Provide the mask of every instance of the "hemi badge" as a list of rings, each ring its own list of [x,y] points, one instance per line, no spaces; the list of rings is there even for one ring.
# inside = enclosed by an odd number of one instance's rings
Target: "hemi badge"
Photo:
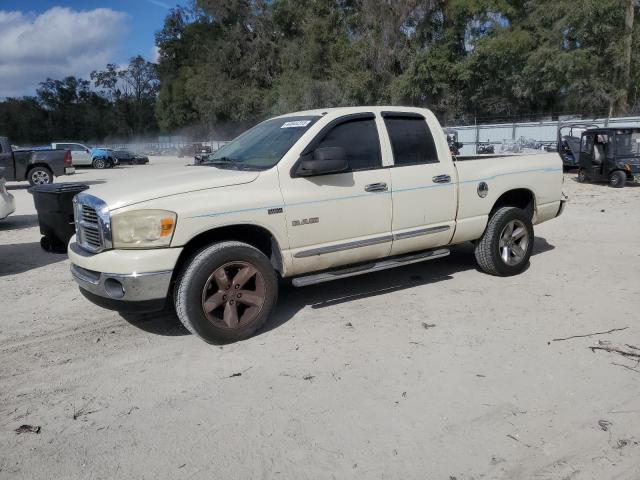
[[[277,208],[272,208],[268,209],[268,214],[271,215],[276,214],[283,213],[283,208],[279,207]]]

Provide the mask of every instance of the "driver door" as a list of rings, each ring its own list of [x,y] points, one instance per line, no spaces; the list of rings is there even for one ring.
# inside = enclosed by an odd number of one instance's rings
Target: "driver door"
[[[312,142],[314,148],[339,147],[344,148],[349,166],[349,171],[308,177],[297,177],[287,170],[279,172],[286,217],[294,275],[384,257],[389,254],[392,242],[391,227],[392,212],[390,191],[391,187],[390,169],[383,167],[383,155],[380,140],[380,123],[373,113],[342,116],[324,128]]]

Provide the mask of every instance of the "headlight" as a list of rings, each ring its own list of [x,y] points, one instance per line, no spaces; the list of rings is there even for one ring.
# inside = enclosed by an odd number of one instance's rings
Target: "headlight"
[[[136,210],[113,215],[111,219],[112,235],[113,247],[117,249],[140,249],[162,247],[169,247],[175,228],[177,216],[174,212],[162,210]]]

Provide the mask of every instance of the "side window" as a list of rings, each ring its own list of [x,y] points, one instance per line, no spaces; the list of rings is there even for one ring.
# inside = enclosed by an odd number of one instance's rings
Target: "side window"
[[[85,150],[83,147],[77,144],[71,144],[71,151],[73,151],[84,152]]]
[[[68,145],[66,144],[62,144],[58,143],[57,145],[56,143],[56,149],[59,150],[64,150],[69,149]]]
[[[594,136],[592,135],[584,135],[582,138],[581,147],[581,151],[588,154],[592,153],[594,142]]]
[[[350,120],[333,127],[316,146],[315,148],[329,147],[341,147],[345,150],[348,162],[350,167],[353,171],[377,168],[382,166],[380,144],[377,129],[374,118]]]
[[[399,116],[385,115],[384,121],[390,138],[394,159],[395,166],[422,164],[435,163],[439,162],[437,151],[433,137],[424,118],[409,116]]]

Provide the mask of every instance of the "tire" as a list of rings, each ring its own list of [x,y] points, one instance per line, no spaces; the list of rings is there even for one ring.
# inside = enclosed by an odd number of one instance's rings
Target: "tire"
[[[483,235],[475,246],[475,256],[478,264],[483,271],[489,274],[499,276],[509,276],[521,273],[528,265],[534,242],[534,232],[532,223],[530,218],[524,210],[514,207],[500,207],[491,217]],[[511,234],[508,233],[511,226]]]
[[[627,179],[626,173],[622,171],[618,170],[611,173],[610,179],[609,181],[609,185],[614,188],[622,188],[625,186]]]
[[[581,167],[578,171],[578,174],[577,179],[579,183],[584,183],[588,181],[588,177],[586,169],[582,168]]]
[[[230,342],[245,339],[253,335],[268,319],[277,301],[278,287],[277,275],[268,258],[256,248],[244,243],[233,241],[227,241],[208,246],[196,252],[185,264],[177,277],[174,289],[174,302],[179,319],[188,330],[208,343]],[[205,313],[205,303],[209,303],[209,308]]]
[[[100,169],[102,169],[106,168],[106,163],[104,159],[99,157],[93,159],[92,164],[93,168]]]
[[[28,176],[28,180],[31,186],[38,185],[49,184],[53,183],[53,173],[49,168],[41,166],[37,166],[29,170]]]

